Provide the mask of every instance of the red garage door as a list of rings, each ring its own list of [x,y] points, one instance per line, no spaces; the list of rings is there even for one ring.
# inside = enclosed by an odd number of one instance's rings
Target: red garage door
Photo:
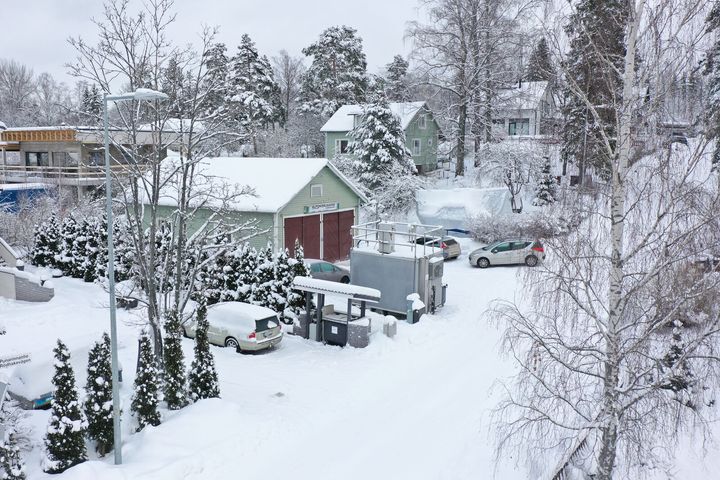
[[[310,258],[320,258],[320,215],[289,218],[284,220],[284,229],[285,247],[293,253],[296,238],[303,247],[305,257]]]
[[[303,247],[305,257],[323,259],[331,262],[348,258],[352,244],[351,227],[354,223],[354,211],[350,211],[326,213],[318,215],[288,218],[284,220],[284,229],[285,247],[293,252],[295,240],[298,239]],[[321,229],[322,231],[322,255],[321,252]]]

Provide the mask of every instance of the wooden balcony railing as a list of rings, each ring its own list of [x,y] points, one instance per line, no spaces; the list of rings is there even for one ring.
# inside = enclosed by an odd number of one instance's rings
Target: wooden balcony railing
[[[39,182],[63,185],[101,185],[105,179],[105,173],[104,166],[83,165],[75,166],[39,166],[5,165],[0,164],[0,182],[7,183],[35,183]],[[127,166],[121,165],[115,165],[111,166],[112,175],[121,175],[130,171]]]

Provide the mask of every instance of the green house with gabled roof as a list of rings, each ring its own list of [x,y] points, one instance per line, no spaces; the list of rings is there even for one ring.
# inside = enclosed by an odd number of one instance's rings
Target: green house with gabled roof
[[[441,130],[432,112],[424,101],[417,102],[389,103],[390,109],[399,120],[406,137],[406,145],[412,156],[419,173],[425,173],[436,169],[438,160],[437,150],[438,142],[442,135]],[[325,148],[326,158],[332,159],[338,154],[345,154],[351,142],[350,132],[362,119],[364,105],[344,105],[324,124],[321,130],[325,135]]]

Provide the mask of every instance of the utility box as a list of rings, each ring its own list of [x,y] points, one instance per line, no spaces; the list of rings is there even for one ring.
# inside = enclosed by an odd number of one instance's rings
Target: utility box
[[[348,325],[346,321],[327,318],[326,317],[322,323],[323,329],[323,338],[326,344],[332,345],[345,346],[348,342]]]
[[[430,312],[442,305],[443,253],[441,248],[432,246],[432,240],[419,244],[415,241],[419,238],[442,238],[443,227],[413,224],[378,222],[353,226],[354,247],[351,251],[350,265],[353,284],[378,289],[382,294],[381,299],[373,308],[377,310],[407,316],[407,296],[417,292],[420,298]]]
[[[368,346],[370,341],[371,321],[369,318],[362,318],[351,321],[348,325],[348,344],[353,347],[358,348],[364,348]]]

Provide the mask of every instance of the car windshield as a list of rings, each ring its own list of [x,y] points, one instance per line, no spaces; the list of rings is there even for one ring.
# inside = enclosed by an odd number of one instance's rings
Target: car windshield
[[[277,327],[278,325],[277,321],[277,317],[273,316],[262,319],[256,320],[256,332],[260,332]]]

